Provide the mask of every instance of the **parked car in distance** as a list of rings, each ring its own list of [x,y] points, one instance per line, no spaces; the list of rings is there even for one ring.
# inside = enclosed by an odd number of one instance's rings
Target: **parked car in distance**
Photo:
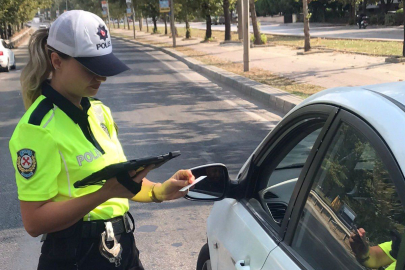
[[[224,16],[211,16],[211,25],[224,24],[225,22]]]
[[[4,71],[8,72],[12,69],[14,69],[16,68],[16,64],[14,52],[11,50],[12,46],[8,44],[2,39],[0,39],[0,69]]]
[[[211,16],[211,25],[217,25],[218,23],[218,16]]]
[[[39,27],[39,29],[45,29],[49,28],[49,26],[45,24],[40,24]]]
[[[201,201],[216,201],[210,213],[207,223],[207,242],[201,249],[197,263],[197,270],[300,270],[338,270],[342,269],[359,270],[366,269],[355,256],[349,243],[350,235],[360,227],[366,231],[367,242],[372,246],[395,240],[395,232],[403,235],[405,226],[405,152],[403,148],[403,135],[405,131],[405,81],[371,86],[333,88],[313,95],[291,110],[265,138],[242,167],[234,180],[230,180],[226,166],[221,164],[204,165],[191,170],[196,178],[205,177],[188,192],[187,199]],[[398,260],[396,267],[392,264],[389,269],[404,269],[405,260]],[[398,249],[398,258],[405,257],[405,244]],[[393,262],[393,258],[384,260],[384,266]]]

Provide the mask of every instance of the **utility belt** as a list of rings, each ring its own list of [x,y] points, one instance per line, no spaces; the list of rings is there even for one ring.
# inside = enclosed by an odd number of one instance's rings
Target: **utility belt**
[[[81,220],[70,227],[61,231],[56,232],[43,235],[41,242],[45,242],[42,248],[41,252],[58,261],[69,261],[74,260],[82,261],[86,258],[78,258],[78,251],[80,247],[80,243],[82,239],[90,239],[88,238],[100,239],[99,250],[103,256],[117,267],[120,265],[122,249],[121,245],[117,241],[116,236],[125,233],[133,233],[135,228],[134,220],[131,214],[128,212],[121,216],[106,220],[85,221]]]

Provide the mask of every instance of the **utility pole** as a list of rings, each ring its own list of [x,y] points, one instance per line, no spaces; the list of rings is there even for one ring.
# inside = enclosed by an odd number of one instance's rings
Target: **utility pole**
[[[109,8],[109,4],[107,0],[107,14],[108,24],[108,28],[110,28],[110,17]]]
[[[176,47],[176,32],[175,28],[174,13],[174,0],[170,0],[170,5],[171,21],[172,38],[173,40],[173,47]]]
[[[241,40],[243,39],[243,24],[242,17],[243,11],[242,4],[242,0],[237,0],[237,4],[238,22],[237,21],[238,29],[238,39]]]
[[[250,71],[249,70],[249,56],[250,42],[249,33],[250,35],[249,28],[250,21],[249,18],[249,0],[242,0],[243,2],[243,17],[242,15],[243,21],[243,41],[244,53],[243,57],[244,65],[244,72]]]
[[[136,38],[135,23],[135,17],[136,19],[134,7],[132,7],[133,13],[133,22],[132,20],[133,24],[133,38],[135,39]]]

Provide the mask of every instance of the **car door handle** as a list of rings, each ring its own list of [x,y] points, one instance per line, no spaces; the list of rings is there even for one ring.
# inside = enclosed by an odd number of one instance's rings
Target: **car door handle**
[[[250,270],[250,266],[245,265],[245,261],[243,260],[239,260],[241,261],[237,261],[235,265],[236,270]]]

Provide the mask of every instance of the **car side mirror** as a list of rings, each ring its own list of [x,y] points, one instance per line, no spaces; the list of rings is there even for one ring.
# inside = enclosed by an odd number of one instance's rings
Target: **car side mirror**
[[[216,201],[221,200],[224,198],[230,182],[229,177],[228,171],[225,165],[217,163],[218,164],[210,164],[197,167],[191,169],[192,172],[196,179],[201,178],[202,180],[193,186],[189,191],[185,198],[190,200],[207,201]]]

